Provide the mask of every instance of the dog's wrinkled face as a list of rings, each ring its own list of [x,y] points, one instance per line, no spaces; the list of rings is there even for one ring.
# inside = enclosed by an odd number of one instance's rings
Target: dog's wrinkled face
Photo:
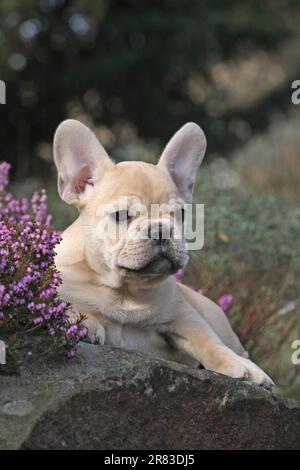
[[[184,204],[190,203],[197,169],[204,155],[206,144],[205,137],[202,131],[196,124],[190,123],[184,126],[171,140],[165,149],[157,166],[140,162],[125,162],[114,164],[94,135],[87,127],[77,121],[69,120],[62,123],[56,131],[54,142],[54,156],[58,171],[58,184],[59,192],[63,200],[79,208],[82,222],[86,259],[92,269],[100,275],[108,271],[124,278],[138,277],[145,278],[172,274],[185,265],[188,259],[183,234]]]
[[[94,187],[94,191],[89,201],[81,211],[86,237],[86,244],[92,255],[92,260],[103,258],[107,266],[113,270],[123,270],[123,274],[131,277],[135,275],[143,276],[157,274],[172,274],[186,264],[187,258],[184,240],[179,232],[181,213],[183,202],[170,176],[156,167],[145,163],[125,162],[114,166],[111,170],[106,173],[100,183]],[[179,235],[175,239],[176,229]],[[91,227],[95,234],[91,235]]]

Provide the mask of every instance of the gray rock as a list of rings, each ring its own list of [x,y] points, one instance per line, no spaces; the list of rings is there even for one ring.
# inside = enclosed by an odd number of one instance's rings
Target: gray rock
[[[174,363],[152,359],[141,354],[82,343],[79,348],[79,358],[71,361],[53,360],[22,369],[20,376],[0,376],[0,448],[5,449],[168,449],[300,449],[300,403],[280,397],[255,385],[203,370],[195,370]]]

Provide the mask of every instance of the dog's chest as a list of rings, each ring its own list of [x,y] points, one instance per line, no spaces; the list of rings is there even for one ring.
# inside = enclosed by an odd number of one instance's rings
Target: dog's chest
[[[143,328],[128,324],[123,324],[114,322],[105,325],[106,343],[114,346],[126,349],[131,349],[146,350],[163,346],[164,342],[163,338],[157,331],[154,327],[145,327]]]
[[[120,348],[130,350],[137,350],[150,355],[183,363],[194,367],[199,362],[188,356],[173,348],[166,339],[165,335],[161,334],[158,326],[153,325],[145,327],[139,327],[135,325],[115,323],[110,323],[105,326],[105,343]]]

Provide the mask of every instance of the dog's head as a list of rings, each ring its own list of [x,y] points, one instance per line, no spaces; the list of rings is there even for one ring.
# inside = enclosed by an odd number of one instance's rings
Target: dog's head
[[[86,260],[92,269],[101,276],[105,273],[115,279],[137,277],[144,278],[170,275],[183,267],[187,261],[186,243],[182,231],[184,204],[192,201],[193,188],[198,168],[204,156],[206,145],[206,139],[200,127],[193,123],[186,124],[172,138],[163,152],[157,166],[141,162],[123,162],[116,164],[112,161],[94,134],[83,124],[74,120],[66,120],[58,127],[54,139],[54,157],[58,172],[58,191],[63,200],[79,209],[81,216]]]

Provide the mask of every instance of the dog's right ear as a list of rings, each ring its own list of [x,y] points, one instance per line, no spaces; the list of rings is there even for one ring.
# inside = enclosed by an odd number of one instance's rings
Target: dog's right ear
[[[100,180],[107,168],[111,168],[114,164],[109,157],[105,150],[91,130],[79,121],[70,119],[61,123],[58,127],[55,133],[53,146],[54,150],[54,159],[58,172],[58,191],[62,199],[69,204],[79,207],[83,206],[91,188],[95,182]]]

